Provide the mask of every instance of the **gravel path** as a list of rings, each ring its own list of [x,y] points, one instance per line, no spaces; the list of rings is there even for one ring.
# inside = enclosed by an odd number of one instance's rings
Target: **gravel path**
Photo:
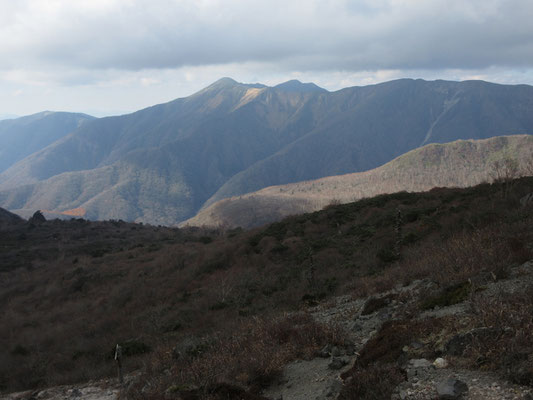
[[[0,400],[73,400],[77,399],[82,400],[117,400],[120,389],[120,385],[113,379],[109,379],[76,385],[68,385],[49,388],[37,391],[27,391],[0,396]]]
[[[386,320],[404,317],[418,299],[417,294],[432,287],[431,281],[416,281],[405,287],[399,287],[373,297],[378,299],[388,296],[393,299],[384,307],[368,315],[361,315],[367,299],[353,299],[348,296],[342,296],[310,310],[316,321],[324,323],[336,323],[344,328],[353,344],[355,354],[334,354],[327,358],[318,358],[308,361],[298,361],[290,364],[286,367],[281,381],[274,385],[264,392],[264,396],[274,400],[335,399],[341,390],[342,382],[339,377],[341,373],[349,369],[356,359],[357,353],[364,345],[379,329]],[[468,387],[468,392],[461,398],[465,400],[500,400],[504,399],[533,400],[533,388],[513,384],[493,374],[481,371],[473,371],[455,368],[451,365],[440,369],[433,366],[434,360],[428,360],[419,368],[406,367],[408,379],[397,387],[392,399],[399,400],[428,400],[439,399],[436,386],[451,377],[464,382]],[[491,297],[524,291],[533,284],[533,260],[513,269],[509,278],[495,282],[486,282],[480,296]],[[422,319],[433,317],[456,316],[467,316],[471,311],[469,300],[462,303],[420,313],[417,318]],[[348,364],[339,370],[332,370],[329,366],[332,360],[340,357]]]

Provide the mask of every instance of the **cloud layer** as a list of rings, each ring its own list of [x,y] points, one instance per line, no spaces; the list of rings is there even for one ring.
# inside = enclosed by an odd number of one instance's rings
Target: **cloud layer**
[[[248,61],[279,63],[292,69],[345,69],[349,70],[403,68],[479,68],[491,66],[531,66],[533,62],[533,3],[529,0],[417,0],[318,1],[256,0],[152,0],[148,1],[102,0],[28,0],[15,2],[3,1],[0,34],[7,39],[0,42],[0,66],[4,69],[38,66],[42,64],[92,68],[111,68],[131,70],[219,64]]]
[[[50,0],[0,0],[0,80],[27,85],[99,85],[115,81],[119,75],[131,76],[144,71],[187,71],[192,74],[197,69],[236,65],[248,65],[276,76],[313,72],[317,74],[343,72],[349,75],[369,71],[405,71],[439,71],[452,70],[475,71],[491,69],[533,70],[533,2],[529,0],[349,0],[308,0],[304,2],[293,0]],[[161,81],[159,76],[138,76],[138,83],[146,87]],[[259,79],[268,77],[258,72]]]

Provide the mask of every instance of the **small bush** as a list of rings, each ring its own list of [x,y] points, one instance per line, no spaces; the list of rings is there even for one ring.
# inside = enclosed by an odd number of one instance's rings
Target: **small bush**
[[[391,263],[398,260],[399,259],[398,255],[394,252],[392,248],[388,247],[387,248],[383,248],[378,251],[376,255],[378,259],[385,263]]]
[[[470,282],[467,281],[454,285],[445,288],[442,292],[435,296],[425,299],[420,305],[423,310],[427,310],[432,309],[436,307],[445,307],[460,303],[468,299],[472,289]]]
[[[29,355],[30,353],[29,349],[19,344],[15,346],[15,347],[11,352],[12,355],[25,356]]]
[[[213,240],[213,238],[209,236],[202,236],[198,238],[198,240],[200,243],[207,244],[211,243]]]
[[[406,379],[405,378],[397,364],[381,364],[377,365],[371,365],[365,368],[359,368],[355,370],[348,381],[344,386],[337,400],[350,400],[354,399],[363,400],[378,400],[389,399],[397,385]]]
[[[506,294],[495,298],[475,300],[476,318],[473,323],[478,326],[488,326],[503,333],[498,335],[482,335],[469,346],[465,354],[473,366],[502,372],[514,383],[533,386],[533,360],[530,355],[533,354],[533,337],[531,333],[533,329],[533,287],[529,287],[523,294]]]

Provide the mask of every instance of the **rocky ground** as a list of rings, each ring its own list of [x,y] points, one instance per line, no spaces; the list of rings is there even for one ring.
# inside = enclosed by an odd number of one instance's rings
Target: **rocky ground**
[[[426,280],[415,281],[408,286],[398,286],[392,290],[364,299],[354,299],[349,296],[342,296],[309,310],[318,322],[340,325],[349,335],[348,343],[345,347],[325,346],[317,357],[311,360],[299,360],[286,366],[282,377],[262,393],[265,397],[274,400],[336,399],[346,383],[341,376],[351,369],[367,343],[375,337],[384,323],[388,321],[407,319],[416,320],[423,324],[436,318],[453,318],[459,328],[455,332],[443,333],[440,337],[429,340],[414,341],[403,348],[399,363],[407,379],[395,388],[392,399],[396,400],[433,399],[464,399],[477,400],[516,399],[533,399],[533,388],[511,383],[499,375],[487,371],[466,369],[457,356],[471,343],[472,339],[491,331],[491,327],[478,327],[473,329],[465,324],[465,331],[460,331],[461,324],[475,313],[474,301],[530,291],[533,286],[533,261],[514,267],[505,279],[496,279],[492,276],[486,276],[470,282],[471,294],[463,301],[450,306],[438,307],[421,312],[419,305],[421,295],[437,290],[435,284]],[[37,391],[31,391],[7,395],[0,398],[7,400],[59,400],[72,399],[109,400],[117,398],[120,388],[114,379],[74,386],[64,386]],[[433,352],[438,347],[439,357],[426,358],[430,346]]]
[[[431,318],[451,316],[460,322],[474,312],[472,305],[472,297],[460,303],[445,307],[436,307],[430,311],[417,312],[415,307],[421,293],[434,290],[434,284],[428,281],[417,281],[406,287],[399,286],[392,290],[367,299],[352,299],[347,296],[340,297],[325,305],[318,306],[312,310],[314,317],[321,322],[340,324],[349,334],[352,345],[343,349],[327,347],[322,350],[322,357],[307,361],[297,361],[287,366],[282,379],[264,392],[265,397],[276,400],[332,399],[337,397],[343,385],[342,374],[351,368],[365,344],[376,334],[383,323],[394,319],[415,318],[423,322]],[[443,356],[432,359],[418,358],[428,344],[414,342],[403,349],[402,368],[408,379],[396,388],[392,399],[469,399],[473,400],[520,399],[533,399],[533,388],[510,383],[500,376],[488,372],[467,370],[461,367],[454,357],[462,347],[468,346],[468,332],[464,334],[453,334],[440,340]],[[530,290],[533,284],[533,260],[520,266],[513,268],[509,277],[501,280],[481,279],[471,285],[479,284],[483,290],[475,291],[477,298],[487,298]],[[474,334],[483,330],[474,330]]]
[[[0,400],[72,400],[76,399],[91,400],[116,400],[121,387],[118,383],[116,379],[109,379],[100,381],[90,382],[84,384],[60,386],[36,391],[28,391],[10,394],[4,396],[0,396]]]

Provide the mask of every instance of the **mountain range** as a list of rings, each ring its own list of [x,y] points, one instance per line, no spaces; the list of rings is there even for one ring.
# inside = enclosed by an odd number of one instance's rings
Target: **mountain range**
[[[404,191],[417,192],[426,191],[436,187],[467,187],[507,177],[512,178],[524,175],[533,175],[533,135],[515,135],[479,140],[461,140],[443,144],[430,144],[411,151],[377,168],[363,172],[327,177],[314,180],[268,187],[255,192],[220,200],[202,210],[194,217],[182,223],[181,226],[197,226],[233,228],[237,227],[250,228],[277,221],[289,215],[306,213],[319,210],[331,204],[352,202],[382,194]]]
[[[28,137],[44,139],[32,147],[27,139],[15,144],[9,152],[17,157],[3,157],[0,178],[0,206],[25,216],[39,209],[78,215],[93,219],[119,219],[156,224],[173,225],[185,220],[219,200],[252,192],[266,187],[373,169],[411,150],[430,143],[443,143],[461,139],[481,139],[504,135],[529,134],[533,131],[533,87],[525,85],[501,85],[478,81],[454,82],[403,79],[370,86],[346,88],[335,92],[329,92],[315,85],[291,81],[272,87],[259,84],[243,84],[225,77],[195,94],[126,115],[96,119],[80,114],[52,113],[45,116],[63,121],[64,130],[41,131],[37,127],[27,130]],[[0,144],[14,132],[16,128],[5,128],[0,134]],[[7,123],[22,125],[20,119],[0,121],[0,128]]]

